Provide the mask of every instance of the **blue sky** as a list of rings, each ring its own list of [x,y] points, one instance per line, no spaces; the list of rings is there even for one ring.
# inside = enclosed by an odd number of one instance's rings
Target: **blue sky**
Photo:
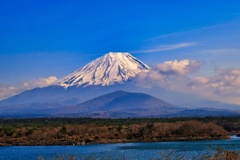
[[[53,76],[60,78],[80,67],[84,65],[88,62],[110,51],[120,51],[129,52],[139,59],[152,66],[172,60],[192,59],[202,61],[205,63],[198,72],[193,74],[196,76],[202,76],[213,77],[217,68],[233,69],[240,69],[240,1],[236,0],[230,1],[205,0],[193,1],[187,0],[183,1],[171,0],[165,1],[161,0],[141,1],[134,0],[130,1],[125,0],[119,1],[110,0],[98,1],[88,0],[74,1],[67,1],[61,0],[57,1],[23,0],[9,0],[0,2],[0,93],[1,91],[1,86],[16,87],[25,82]]]

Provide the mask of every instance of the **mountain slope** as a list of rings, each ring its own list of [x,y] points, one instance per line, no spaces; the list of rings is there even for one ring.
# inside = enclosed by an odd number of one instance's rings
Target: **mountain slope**
[[[123,91],[116,91],[93,99],[82,103],[78,105],[72,106],[64,107],[58,111],[59,116],[60,115],[70,115],[68,114],[75,115],[89,115],[98,113],[113,114],[117,117],[121,116],[119,117],[128,117],[130,114],[132,118],[133,117],[147,116],[156,115],[163,115],[177,112],[178,111],[182,110],[182,108],[175,107],[168,103],[162,100],[156,98],[147,94],[139,93],[131,93]]]
[[[145,72],[149,71],[150,67],[149,67],[145,64],[134,57],[128,53],[116,52],[111,52],[107,54],[90,62],[82,68],[79,69],[65,77],[61,79],[54,84],[62,86],[65,88],[67,88],[71,86],[79,86],[84,85],[82,86],[97,85],[103,85],[101,86],[111,85],[117,83],[123,83],[128,80],[134,77],[139,73],[141,72]]]
[[[50,116],[56,112],[59,108],[63,107],[63,106],[59,104],[43,103],[30,103],[32,104],[27,104],[13,105],[9,107],[0,107],[0,117],[3,118],[23,118],[31,117],[29,118],[38,117],[45,117]]]

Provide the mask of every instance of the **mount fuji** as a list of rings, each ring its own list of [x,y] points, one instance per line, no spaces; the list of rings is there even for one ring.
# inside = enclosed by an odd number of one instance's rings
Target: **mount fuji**
[[[82,68],[79,69],[65,77],[56,82],[55,81],[55,85],[59,85],[65,88],[71,87],[74,86],[85,86],[83,87],[94,85],[100,85],[105,86],[112,85],[116,83],[120,83],[121,84],[134,77],[139,73],[142,72],[148,72],[151,68],[145,64],[128,53],[116,52],[111,52],[107,54],[90,62]]]
[[[135,86],[131,84],[131,80],[138,74],[142,72],[148,72],[150,69],[150,67],[128,53],[118,52],[110,52],[92,61],[81,68],[68,75],[57,81],[49,86],[41,88],[34,88],[34,89],[25,91],[19,94],[4,100],[0,101],[0,106],[9,106],[22,104],[37,103],[46,103],[71,104],[76,104],[96,97],[105,94],[115,91],[119,90],[123,90],[124,88],[128,88],[128,91],[138,91]]]

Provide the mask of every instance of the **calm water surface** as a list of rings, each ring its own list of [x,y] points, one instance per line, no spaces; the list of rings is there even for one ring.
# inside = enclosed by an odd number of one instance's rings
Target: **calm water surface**
[[[43,157],[45,159],[51,159],[54,157],[59,156],[64,157],[70,155],[75,155],[80,160],[83,156],[85,160],[86,159],[146,159],[159,158],[161,154],[172,151],[176,154],[186,154],[190,155],[202,154],[213,151],[218,147],[225,149],[234,150],[240,150],[240,138],[233,136],[231,139],[227,140],[200,141],[182,142],[165,142],[143,143],[130,143],[108,144],[91,145],[81,146],[20,146],[0,147],[0,160],[8,160],[39,159],[39,157]]]

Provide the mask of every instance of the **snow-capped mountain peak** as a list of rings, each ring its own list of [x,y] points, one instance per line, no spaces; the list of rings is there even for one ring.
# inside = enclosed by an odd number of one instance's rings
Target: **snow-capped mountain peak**
[[[143,72],[148,72],[150,68],[150,67],[134,57],[130,54],[126,52],[109,52],[109,53],[102,56],[92,61],[83,67],[79,69],[65,77],[57,81],[55,84],[67,88],[73,86],[79,86],[100,85],[104,86],[108,85],[111,85],[117,83],[123,83],[128,80],[136,76],[138,73]]]

